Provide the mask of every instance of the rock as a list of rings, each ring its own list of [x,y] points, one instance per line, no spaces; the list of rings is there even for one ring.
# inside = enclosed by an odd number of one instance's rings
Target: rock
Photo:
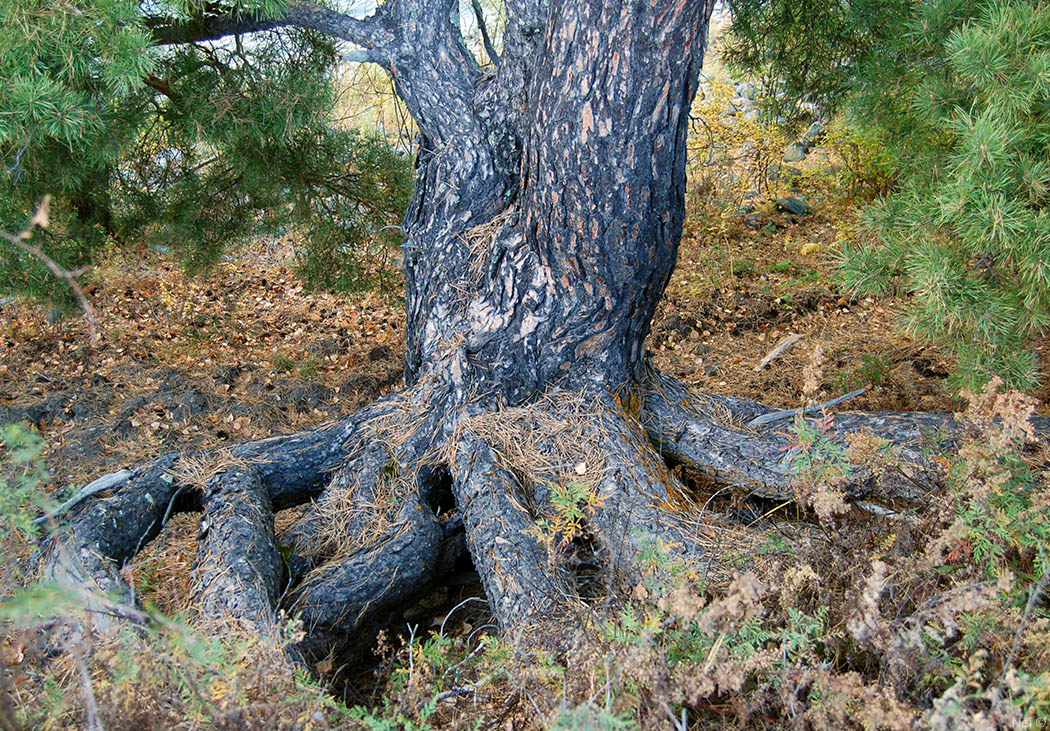
[[[806,156],[808,152],[808,148],[800,142],[795,142],[787,147],[783,160],[790,163],[802,161]]]
[[[811,206],[799,198],[793,197],[787,197],[776,200],[775,207],[779,211],[797,216],[806,216],[812,214],[813,210]]]
[[[825,131],[822,125],[819,121],[814,121],[809,127],[803,136],[800,141],[806,144],[807,148],[811,147],[822,141],[825,136]]]
[[[755,230],[762,229],[767,223],[767,216],[761,211],[757,211],[749,215],[745,220],[745,224],[749,227]]]

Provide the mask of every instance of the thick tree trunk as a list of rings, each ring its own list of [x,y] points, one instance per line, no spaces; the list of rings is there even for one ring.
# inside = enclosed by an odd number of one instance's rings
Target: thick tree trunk
[[[651,317],[673,267],[684,214],[686,122],[703,54],[710,2],[694,0],[662,7],[646,3],[555,3],[538,53],[518,63],[537,62],[524,73],[527,90],[484,91],[505,106],[512,99],[523,102],[527,113],[506,115],[494,109],[437,152],[426,149],[437,142],[429,136],[423,138],[417,189],[405,224],[409,316],[407,374],[411,383],[428,370],[460,369],[455,377],[506,403],[523,402],[549,386],[620,388],[638,375]],[[493,84],[523,83],[500,75]],[[521,162],[507,158],[520,147]]]
[[[388,0],[370,20],[351,20],[301,2],[268,26],[296,23],[355,41],[389,71],[420,127],[416,188],[404,222],[407,317],[406,389],[341,422],[311,432],[240,445],[225,453],[195,455],[216,473],[203,491],[181,482],[175,454],[133,471],[111,495],[79,507],[69,538],[52,543],[45,559],[45,573],[62,581],[128,593],[118,570],[179,509],[203,509],[206,522],[196,575],[200,610],[270,627],[277,602],[303,617],[308,636],[301,649],[317,653],[334,644],[351,645],[436,581],[468,550],[501,627],[514,635],[539,615],[562,612],[596,594],[568,543],[604,568],[603,592],[636,582],[635,554],[653,538],[664,538],[684,562],[711,561],[687,527],[667,519],[663,505],[682,488],[666,470],[665,460],[766,497],[790,497],[792,446],[783,435],[743,424],[772,409],[748,400],[698,397],[648,368],[644,346],[653,313],[672,270],[683,223],[688,112],[696,87],[713,0],[626,1],[510,0],[502,54],[495,75],[483,73],[460,39],[451,0]],[[952,429],[948,415],[853,415],[843,421],[913,447],[925,428]],[[271,512],[308,501],[311,508],[284,536],[286,587],[279,587]],[[210,37],[229,28],[261,27],[258,21],[229,18],[202,27],[154,25],[160,38]],[[561,524],[551,496],[570,487],[579,491],[586,526]],[[915,472],[884,489],[895,499],[915,499],[924,463],[914,447]],[[871,476],[855,475],[847,488],[855,496],[872,490]]]

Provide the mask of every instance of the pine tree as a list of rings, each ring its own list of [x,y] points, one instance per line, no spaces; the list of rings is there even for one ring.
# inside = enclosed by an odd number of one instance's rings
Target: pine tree
[[[956,380],[972,387],[998,373],[1013,386],[1031,389],[1040,379],[1031,341],[1050,327],[1050,154],[1050,7],[1020,0],[936,0],[922,3],[876,2],[830,3],[843,9],[820,16],[836,29],[806,41],[819,48],[830,38],[851,38],[851,53],[808,55],[817,61],[804,78],[788,75],[781,103],[800,100],[806,86],[822,90],[828,110],[842,109],[857,123],[877,129],[898,158],[900,189],[866,210],[861,240],[842,251],[844,283],[857,292],[882,292],[894,287],[913,295],[904,323],[913,334],[949,347],[958,358]],[[779,41],[753,36],[750,22],[736,24],[735,59],[743,66],[777,76]],[[764,17],[773,12],[768,3],[738,3],[740,12]],[[801,37],[798,22],[788,37]]]
[[[358,266],[359,252],[381,232],[387,244],[399,240],[389,225],[398,222],[411,188],[408,161],[382,141],[334,125],[336,49],[329,37],[307,30],[283,28],[252,35],[247,48],[240,39],[179,43],[151,28],[140,4],[131,0],[7,0],[0,12],[0,155],[5,163],[0,178],[0,228],[18,231],[44,195],[52,195],[52,226],[41,235],[43,249],[60,264],[74,270],[95,260],[107,243],[160,245],[172,250],[193,271],[214,263],[226,249],[254,234],[295,227],[308,233],[299,266],[313,286],[348,289],[368,281]],[[68,294],[38,262],[11,249],[0,249],[0,288],[69,300]],[[151,5],[152,15],[198,19],[232,13],[261,18],[282,11],[278,0],[235,0],[218,3],[175,0]]]

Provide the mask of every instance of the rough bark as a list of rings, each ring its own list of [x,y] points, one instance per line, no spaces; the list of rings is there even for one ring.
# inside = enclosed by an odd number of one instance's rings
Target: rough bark
[[[201,499],[202,511],[194,577],[195,590],[192,598],[194,610],[204,622],[239,620],[248,622],[260,631],[272,633],[274,612],[282,578],[281,557],[275,542],[272,503],[255,470],[245,465],[233,465],[209,479]]]

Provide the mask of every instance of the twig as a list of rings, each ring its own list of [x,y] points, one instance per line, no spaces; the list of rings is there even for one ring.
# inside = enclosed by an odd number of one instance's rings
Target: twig
[[[854,506],[868,513],[892,520],[900,520],[912,525],[918,522],[914,517],[870,501],[862,500],[857,500],[853,502]]]
[[[88,342],[93,348],[98,342],[98,322],[92,306],[76,279],[84,270],[71,271],[64,268],[44,253],[39,247],[26,243],[31,236],[33,229],[39,226],[42,230],[48,226],[48,209],[50,196],[45,196],[26,228],[16,235],[0,232],[0,236],[18,248],[41,261],[55,277],[65,280],[75,294],[88,326]]]
[[[53,510],[33,520],[32,525],[38,525],[58,517],[86,498],[90,496],[125,483],[133,474],[130,470],[122,469],[122,470],[100,477],[82,488],[75,494]]]
[[[448,698],[461,695],[470,695],[475,693],[475,687],[455,687],[451,689],[437,694],[433,699],[436,704]],[[425,705],[425,701],[424,703],[420,705]]]
[[[489,35],[480,0],[472,0],[472,6],[476,17],[486,53],[494,66],[498,68],[500,64],[500,58],[496,51]]]
[[[468,598],[460,602],[447,613],[440,626],[439,631],[439,635],[443,636],[444,634],[445,624],[455,611],[466,604],[473,601],[480,602],[487,605],[487,600],[477,597],[468,597]]]
[[[409,677],[408,684],[410,688],[413,682],[414,670],[414,650],[413,646],[418,625],[413,625],[409,624],[408,627],[410,634],[408,646],[409,652]]]
[[[831,400],[804,408],[783,410],[764,414],[754,419],[747,423],[747,427],[754,427],[793,417],[796,415],[808,415],[836,405],[844,401],[862,394],[866,392],[867,388],[861,388]]]
[[[675,731],[687,731],[688,727],[688,717],[686,708],[682,709],[680,718],[676,717],[670,705],[665,705],[665,710],[672,724]]]
[[[776,346],[752,369],[757,372],[762,370],[769,365],[770,362],[787,351],[803,337],[800,334],[792,333],[780,340]]]
[[[77,649],[67,644],[66,649],[74,659],[80,675],[85,707],[85,728],[89,731],[103,731],[103,726],[99,716],[98,707],[92,684],[91,677],[83,657]]]

